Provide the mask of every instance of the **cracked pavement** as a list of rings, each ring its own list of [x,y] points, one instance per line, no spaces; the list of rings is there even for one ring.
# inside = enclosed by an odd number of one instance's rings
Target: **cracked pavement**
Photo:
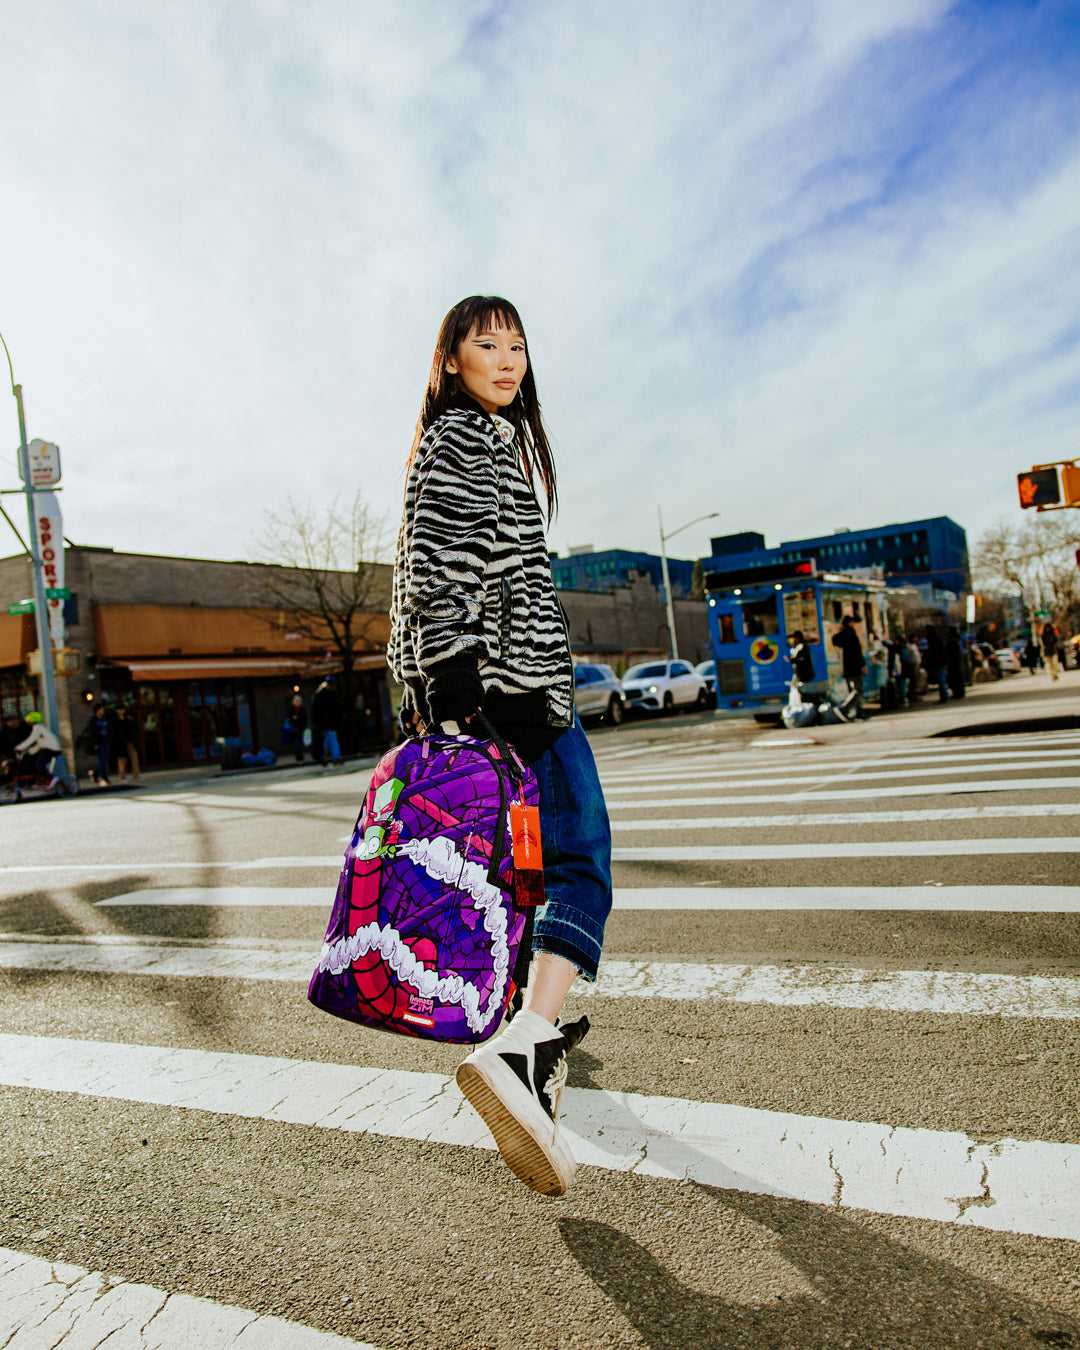
[[[25,1082],[0,1087],[0,1244],[0,1346],[180,1347],[193,1306],[218,1319],[206,1346],[260,1346],[259,1337],[333,1336],[381,1347],[648,1347],[653,1350],[855,1347],[1080,1347],[1080,1243],[1062,1236],[1080,1177],[1076,981],[1080,979],[1080,916],[1066,912],[621,910],[608,925],[612,983],[571,997],[570,1015],[587,1010],[594,1029],[572,1057],[564,1111],[582,1167],[564,1201],[532,1196],[502,1169],[482,1124],[451,1084],[462,1051],[363,1031],[320,1015],[303,1000],[302,952],[318,953],[334,886],[324,869],[267,870],[264,860],[332,855],[354,819],[360,776],[296,773],[264,789],[246,782],[37,806],[22,816],[15,866],[47,859],[60,821],[72,854],[97,870],[0,876],[0,1002],[4,1048],[34,1037]],[[880,859],[618,863],[618,887],[971,886],[1069,887],[1076,879],[1068,854]],[[864,825],[822,824],[796,838],[880,840],[1071,833],[1069,815],[1001,814],[1006,806],[1068,805],[1065,792],[1002,790],[984,822],[962,814],[971,797],[903,800],[925,818],[894,821],[872,795],[889,771],[877,742],[847,762],[834,737],[813,780],[868,783]],[[593,736],[602,769],[652,771],[654,753],[733,765],[746,779],[778,773],[776,756],[688,717]],[[796,804],[664,806],[688,844],[791,840],[792,816],[815,811],[812,789]],[[322,909],[98,906],[100,899],[159,885],[212,885],[217,866],[224,885],[325,887]],[[777,827],[710,825],[721,810],[730,817],[776,813]],[[1042,780],[1066,757],[1029,756]],[[265,955],[262,978],[246,971],[247,950]],[[156,877],[146,865],[155,853],[176,866]],[[618,806],[615,818],[640,819],[641,803]],[[993,773],[1018,778],[1006,756]]]

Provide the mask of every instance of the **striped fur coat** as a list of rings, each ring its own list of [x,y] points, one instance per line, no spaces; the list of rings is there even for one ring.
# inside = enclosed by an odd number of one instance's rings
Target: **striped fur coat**
[[[573,674],[566,626],[553,583],[541,509],[513,444],[516,429],[507,421],[469,409],[453,407],[442,414],[426,431],[409,472],[394,574],[387,662],[399,683],[424,678],[437,663],[462,654],[475,654],[484,685],[510,695],[545,690],[549,725],[569,726],[573,719]]]

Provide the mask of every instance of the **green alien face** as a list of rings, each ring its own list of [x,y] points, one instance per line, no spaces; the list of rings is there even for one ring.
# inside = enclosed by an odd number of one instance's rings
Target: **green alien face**
[[[364,833],[362,845],[357,851],[355,856],[362,860],[371,860],[378,856],[382,850],[388,828],[392,819],[397,800],[404,785],[402,781],[392,777],[379,786],[375,793],[372,810]]]

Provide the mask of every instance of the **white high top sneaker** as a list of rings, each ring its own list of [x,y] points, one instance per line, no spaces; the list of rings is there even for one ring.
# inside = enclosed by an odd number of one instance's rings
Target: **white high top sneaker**
[[[576,1173],[576,1162],[558,1125],[559,1105],[567,1074],[566,1055],[589,1030],[586,1017],[559,1029],[534,1012],[522,1011],[491,1041],[478,1047],[459,1067],[455,1075],[459,1088],[485,1121],[506,1164],[522,1182],[544,1195],[564,1194]]]

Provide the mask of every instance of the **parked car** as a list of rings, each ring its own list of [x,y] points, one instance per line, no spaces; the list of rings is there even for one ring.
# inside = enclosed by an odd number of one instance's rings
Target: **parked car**
[[[589,718],[605,719],[617,726],[623,721],[625,714],[625,700],[622,685],[610,666],[592,663],[580,663],[575,666],[574,678],[575,688],[575,708],[582,722]]]
[[[1003,674],[1012,673],[1019,673],[1023,668],[1020,654],[1012,648],[996,649],[994,654],[998,662],[999,668]]]
[[[715,660],[707,660],[700,663],[694,667],[694,671],[705,681],[706,687],[710,694],[715,692],[716,682],[716,664]]]
[[[678,707],[695,707],[704,710],[709,704],[709,692],[704,678],[683,661],[657,661],[641,663],[627,671],[622,683],[628,708],[667,713]]]

